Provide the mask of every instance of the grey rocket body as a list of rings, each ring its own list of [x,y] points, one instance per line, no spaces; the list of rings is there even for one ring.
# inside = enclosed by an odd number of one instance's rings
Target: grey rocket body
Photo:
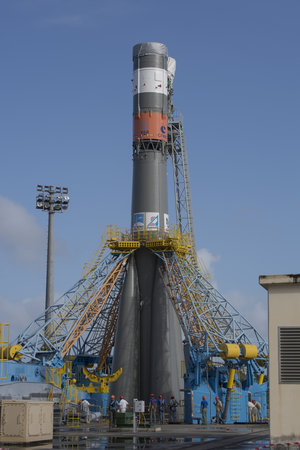
[[[146,248],[142,247],[131,255],[127,264],[127,273],[121,297],[113,359],[113,371],[122,367],[123,372],[118,381],[112,384],[111,391],[117,396],[124,395],[130,403],[133,398],[148,400],[151,393],[155,395],[163,394],[168,400],[172,394],[179,400],[183,382],[181,375],[181,365],[184,360],[181,328],[167,290],[160,258]],[[133,172],[131,225],[133,229],[151,231],[158,234],[160,230],[168,230],[167,159],[168,85],[168,52],[165,44],[155,43],[144,43],[133,46],[133,67],[134,71],[133,84]]]

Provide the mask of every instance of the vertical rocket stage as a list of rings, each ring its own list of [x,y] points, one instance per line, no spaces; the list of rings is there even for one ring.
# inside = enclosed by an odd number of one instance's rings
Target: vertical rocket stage
[[[130,402],[134,398],[148,400],[150,393],[163,394],[167,399],[174,394],[179,400],[183,382],[181,375],[181,363],[184,359],[181,328],[165,286],[160,259],[148,249],[142,247],[130,256],[127,266],[127,273],[121,298],[114,352],[113,369],[123,368],[122,376],[111,388],[116,395],[125,395]],[[133,229],[137,229],[159,235],[160,230],[168,230],[167,161],[168,119],[168,50],[164,44],[148,42],[135,45],[133,49],[133,64],[134,68],[133,85],[133,180],[131,225]]]

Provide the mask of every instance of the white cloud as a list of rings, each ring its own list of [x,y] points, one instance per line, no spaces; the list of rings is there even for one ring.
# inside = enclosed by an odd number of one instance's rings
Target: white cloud
[[[221,259],[220,255],[213,255],[208,249],[204,248],[201,249],[197,251],[198,261],[199,259],[200,263],[201,268],[204,264],[204,272],[209,273],[212,279],[214,278],[214,265]],[[214,282],[214,286],[216,287],[216,282]]]
[[[236,309],[251,325],[255,327],[260,334],[265,338],[267,338],[268,329],[267,328],[268,324],[267,309],[267,302],[265,298],[258,298],[237,290],[231,290],[224,296]],[[215,272],[215,266],[221,259],[220,255],[213,255],[208,249],[204,248],[197,251],[197,255],[201,262],[203,260],[204,265],[211,277],[213,286],[218,289],[217,283],[214,278]]]
[[[254,326],[261,335],[266,338],[268,331],[268,322],[267,301],[265,297],[257,298],[253,296],[247,294],[238,290],[233,290],[228,292],[228,293],[225,297],[238,311],[242,315],[249,321],[252,326]]]
[[[13,202],[2,196],[0,196],[0,250],[7,256],[19,264],[40,263],[44,260],[46,239],[45,232],[35,219],[25,208],[18,204]]]
[[[198,257],[202,259],[205,265],[208,270],[209,271],[213,270],[213,265],[219,261],[220,259],[220,255],[213,255],[208,249],[204,248],[203,248],[198,251],[197,252]]]
[[[44,307],[45,301],[45,296],[39,296],[34,298],[26,298],[22,299],[17,302],[10,299],[0,297],[1,309],[1,322],[10,324],[9,332],[10,342],[15,338],[35,319],[42,313]]]

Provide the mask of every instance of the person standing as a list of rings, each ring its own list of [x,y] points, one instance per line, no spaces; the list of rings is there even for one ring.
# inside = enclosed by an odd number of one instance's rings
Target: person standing
[[[80,411],[80,414],[82,418],[85,423],[89,423],[90,421],[90,409],[89,411],[90,406],[96,406],[91,404],[90,404],[88,400],[86,399],[82,399],[84,400],[79,400],[78,403]]]
[[[169,402],[170,416],[170,423],[174,424],[176,421],[176,415],[177,411],[178,403],[174,396],[171,396],[170,403]]]
[[[109,406],[109,422],[110,428],[112,428],[116,427],[116,414],[119,404],[117,400],[115,399],[115,395],[111,395]]]
[[[203,425],[207,425],[207,416],[208,402],[206,400],[206,396],[202,396],[201,406],[200,407],[202,418],[202,423]]]
[[[248,419],[249,423],[253,423],[256,415],[256,412],[253,410],[255,410],[255,406],[253,402],[252,401],[248,401]]]
[[[119,404],[120,412],[122,413],[126,413],[126,408],[127,410],[128,403],[124,398],[121,394]]]
[[[257,410],[255,401],[252,400],[253,405],[254,403],[254,408],[252,408],[252,421],[253,423],[257,422]]]
[[[217,397],[216,395],[214,404],[216,408],[216,423],[221,423],[221,415],[223,411],[223,406],[221,401],[218,396]]]
[[[257,402],[259,401],[253,400],[253,402],[255,406],[257,415],[257,419],[259,422],[262,421],[262,408],[261,403]]]
[[[150,425],[156,423],[156,412],[157,402],[154,396],[154,394],[150,394],[150,398],[148,407],[149,413],[149,419]]]
[[[164,424],[165,420],[165,413],[166,403],[162,395],[161,394],[159,395],[158,404],[159,414],[160,424]]]

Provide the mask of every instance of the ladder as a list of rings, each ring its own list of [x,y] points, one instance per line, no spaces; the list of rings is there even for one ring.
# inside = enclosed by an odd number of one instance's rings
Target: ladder
[[[192,264],[198,268],[203,276],[211,281],[211,277],[207,270],[203,261],[197,256],[194,229],[192,209],[191,192],[189,175],[187,154],[183,129],[182,116],[174,113],[173,113],[168,123],[168,152],[171,158],[173,168],[174,190],[176,213],[176,218],[180,233],[186,234],[189,233],[191,237],[192,246],[190,254]]]
[[[240,419],[240,415],[242,407],[242,391],[241,387],[238,386],[234,384],[231,393],[231,418],[233,421],[237,421]]]

